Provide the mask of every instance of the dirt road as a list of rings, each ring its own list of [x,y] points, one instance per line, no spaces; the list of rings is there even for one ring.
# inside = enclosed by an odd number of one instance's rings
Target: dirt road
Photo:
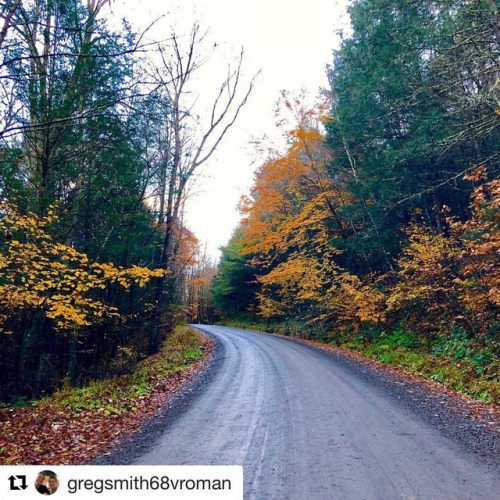
[[[277,337],[218,326],[198,326],[222,343],[221,360],[213,379],[188,409],[171,424],[147,453],[134,460],[135,464],[235,464],[244,466],[245,499],[299,500],[366,499],[499,499],[500,479],[494,468],[488,467],[388,394],[384,389],[365,380],[357,373],[323,352]]]

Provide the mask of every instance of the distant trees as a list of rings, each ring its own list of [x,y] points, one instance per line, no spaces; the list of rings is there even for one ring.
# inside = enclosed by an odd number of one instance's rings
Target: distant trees
[[[256,280],[257,266],[252,263],[251,258],[245,251],[245,245],[242,241],[242,228],[237,228],[226,246],[222,248],[222,255],[218,267],[218,271],[212,282],[212,292],[217,316],[226,318],[242,318],[251,317],[255,314],[257,301],[256,294],[258,290]]]
[[[186,290],[187,292],[186,301],[188,309],[188,321],[191,323],[212,323],[215,319],[214,302],[211,290],[211,283],[217,272],[217,264],[203,252],[202,253],[199,249],[195,265],[191,266],[186,276]]]

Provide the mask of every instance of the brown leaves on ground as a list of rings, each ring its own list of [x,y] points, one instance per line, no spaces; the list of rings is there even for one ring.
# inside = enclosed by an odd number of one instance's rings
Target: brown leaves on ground
[[[102,411],[103,407],[99,408],[76,410],[71,407],[58,410],[49,404],[40,403],[29,407],[0,409],[0,462],[6,464],[25,464],[29,465],[48,464],[69,464],[74,465],[83,464],[93,459],[109,447],[116,444],[122,436],[137,431],[144,421],[152,417],[178,394],[181,388],[193,379],[194,375],[203,369],[215,345],[213,341],[203,336],[202,345],[205,355],[201,360],[156,382],[153,390],[134,398],[122,398],[128,401],[113,401],[113,407],[128,409],[119,413]]]

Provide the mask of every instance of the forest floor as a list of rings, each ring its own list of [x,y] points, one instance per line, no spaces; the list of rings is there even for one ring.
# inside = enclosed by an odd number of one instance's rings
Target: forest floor
[[[137,431],[145,421],[151,418],[172,401],[176,396],[208,363],[215,344],[211,339],[196,332],[192,328],[181,327],[167,340],[161,352],[141,362],[133,374],[93,383],[83,388],[65,388],[37,402],[25,407],[0,409],[0,463],[12,465],[21,464],[27,465],[50,464],[59,465],[68,464],[75,465],[87,463],[117,443],[122,436]]]

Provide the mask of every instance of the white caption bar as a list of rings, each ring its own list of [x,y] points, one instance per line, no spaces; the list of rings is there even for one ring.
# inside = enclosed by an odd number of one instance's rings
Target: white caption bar
[[[41,500],[49,496],[56,500],[117,500],[166,500],[243,500],[243,468],[239,466],[42,466],[19,466],[0,466],[0,500]]]

